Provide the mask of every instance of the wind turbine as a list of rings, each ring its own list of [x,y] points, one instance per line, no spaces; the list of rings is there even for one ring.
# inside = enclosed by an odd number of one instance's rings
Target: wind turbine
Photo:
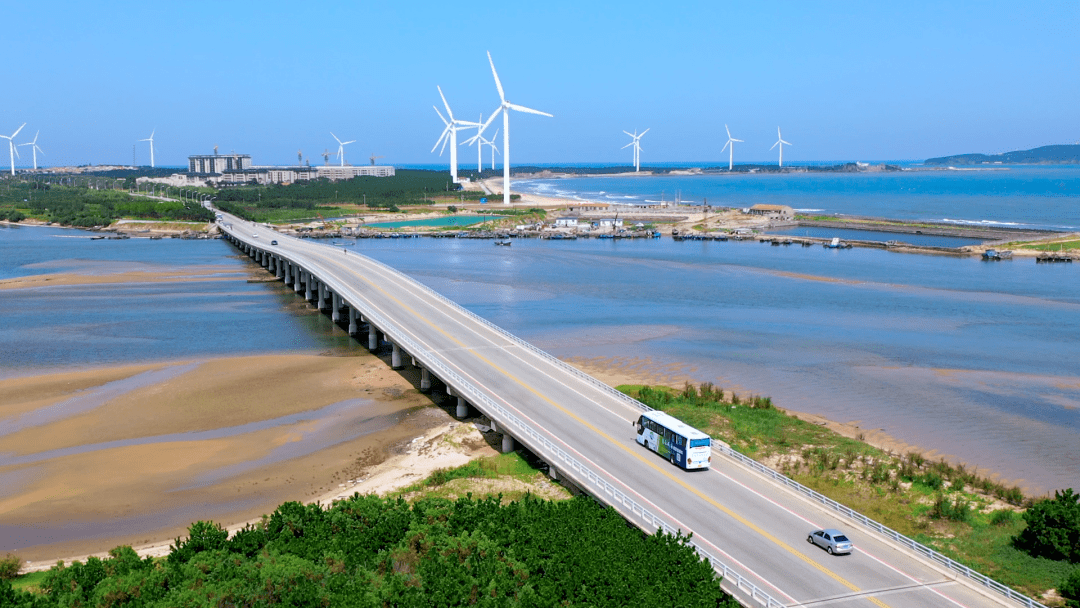
[[[634,140],[622,148],[624,149],[633,146],[635,171],[640,171],[640,154],[641,150],[640,143],[640,138],[651,129],[648,128],[639,135],[636,131],[632,134],[624,130],[624,133],[632,137]]]
[[[356,140],[352,140],[343,142],[338,138],[331,131],[331,134],[334,138],[339,144],[338,152],[337,154],[339,157],[340,166],[344,167],[344,145],[355,143]]]
[[[31,145],[33,154],[33,166],[34,170],[38,170],[37,169],[36,153],[41,152],[44,156],[44,152],[36,144],[40,131],[35,133],[34,141],[21,144],[18,145],[22,146]]]
[[[151,168],[155,168],[154,157],[154,150],[153,141],[154,133],[156,133],[156,127],[152,132],[151,136],[149,138],[140,140],[138,141],[146,141],[150,142],[150,164]]]
[[[779,166],[782,167],[782,163],[783,145],[794,145],[789,142],[784,141],[781,136],[780,132],[780,128],[778,126],[778,141],[769,149],[771,150],[779,145]]]
[[[482,153],[484,145],[490,145],[494,146],[493,142],[483,137],[484,130],[489,123],[484,123],[481,113],[479,121],[476,125],[477,133],[462,144],[467,145],[472,145],[477,142],[478,156],[478,172],[482,171]],[[494,159],[492,162],[492,169],[494,169]],[[497,138],[498,128],[494,136]],[[494,158],[494,149],[491,156]]]
[[[725,130],[727,131],[728,139],[721,151],[721,152],[725,149],[729,149],[729,171],[731,171],[733,167],[733,143],[738,142],[743,144],[743,140],[735,139],[731,137],[730,131],[725,123]]]
[[[495,154],[498,152],[501,156],[501,153],[498,149],[495,143],[497,139],[499,130],[498,128],[493,136],[492,140],[483,140],[491,149],[491,169],[494,170],[495,168]]]
[[[455,119],[442,91],[441,87],[437,86],[448,116],[449,120],[440,113],[437,107],[432,106],[446,126],[433,148],[432,152],[441,144],[440,157],[449,142],[451,149],[450,159],[452,183],[458,183],[457,166],[457,132],[462,129],[469,128],[478,128],[481,132],[486,125]]]
[[[504,90],[498,76],[489,50],[488,56],[497,89],[501,100],[501,104],[488,120],[485,126],[492,121],[499,112],[503,111],[503,135],[504,147],[502,151],[504,175],[503,184],[504,204],[510,205],[510,174],[509,131],[509,110],[554,117],[550,114],[508,102],[505,97]]]
[[[14,161],[18,153],[13,142],[13,138],[24,128],[26,123],[24,123],[10,136],[0,135],[0,138],[4,138],[9,140],[9,154],[11,158],[11,175],[15,176],[15,168]]]

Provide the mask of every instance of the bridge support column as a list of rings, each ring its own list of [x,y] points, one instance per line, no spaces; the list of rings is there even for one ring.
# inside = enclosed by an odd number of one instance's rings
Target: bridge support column
[[[496,421],[492,420],[490,420],[490,428],[492,432],[498,432],[498,429]]]
[[[341,300],[339,295],[335,293],[332,293],[332,321],[336,323],[340,321],[340,316]]]
[[[349,312],[349,323],[348,332],[350,336],[355,336],[358,332],[357,316],[355,308],[349,304],[348,308]]]
[[[318,297],[317,308],[321,311],[327,308],[326,302],[327,290],[324,284],[320,281],[318,285]]]
[[[502,442],[501,451],[504,453],[508,453],[514,451],[514,440],[512,436],[506,433],[503,433],[502,438]]]
[[[292,268],[292,264],[288,262],[282,262],[282,273],[283,281],[287,286],[292,282],[291,272]]]
[[[304,273],[305,295],[305,299],[309,302],[313,300],[312,288],[312,284],[313,280],[310,272],[306,271]]]
[[[303,270],[298,266],[293,266],[294,291],[299,294],[302,290],[302,280]]]
[[[397,370],[403,368],[402,359],[401,349],[397,343],[392,343],[391,368]]]
[[[260,262],[263,267],[269,269],[270,265],[270,256],[265,252],[260,252]]]
[[[460,418],[464,418],[468,416],[469,410],[469,406],[467,402],[464,397],[458,396],[457,399],[456,413],[456,417]]]
[[[559,476],[557,469],[549,464],[549,469],[548,473],[550,478],[558,482]]]
[[[431,388],[431,374],[427,368],[421,368],[420,391],[425,393],[430,392]]]
[[[368,337],[368,346],[369,350],[374,351],[378,349],[379,341],[378,332],[374,325],[369,324]]]
[[[284,271],[283,266],[279,257],[275,256],[273,258],[274,266],[274,270],[276,278],[283,279],[284,277]]]

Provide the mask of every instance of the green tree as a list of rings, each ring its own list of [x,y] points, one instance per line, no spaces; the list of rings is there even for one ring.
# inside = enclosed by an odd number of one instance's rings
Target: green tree
[[[1028,526],[1016,537],[1016,545],[1034,556],[1080,563],[1080,494],[1075,494],[1072,488],[1062,491],[1055,491],[1054,499],[1043,499],[1032,505],[1023,515]]]

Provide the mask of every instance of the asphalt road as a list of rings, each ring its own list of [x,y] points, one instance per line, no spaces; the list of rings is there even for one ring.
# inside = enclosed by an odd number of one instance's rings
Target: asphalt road
[[[635,443],[632,423],[640,413],[621,400],[475,319],[460,308],[437,298],[415,281],[351,250],[281,235],[270,229],[225,215],[224,223],[242,241],[289,258],[322,279],[347,301],[389,319],[402,332],[495,401],[536,427],[556,444],[672,524],[693,534],[696,542],[780,602],[788,606],[975,607],[1016,605],[1011,600],[977,588],[970,582],[858,526],[728,458],[714,456],[711,470],[687,473]],[[851,555],[833,556],[806,541],[811,530],[832,527],[844,530],[857,548]]]

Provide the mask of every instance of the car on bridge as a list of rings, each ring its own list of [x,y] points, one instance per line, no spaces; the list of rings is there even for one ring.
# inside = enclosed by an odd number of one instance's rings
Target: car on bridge
[[[807,539],[809,543],[814,544],[823,548],[830,554],[849,554],[853,551],[853,546],[849,539],[840,531],[836,529],[825,529],[812,532]]]
[[[278,245],[278,244],[277,240],[272,240],[270,244],[270,245],[274,246]]]

